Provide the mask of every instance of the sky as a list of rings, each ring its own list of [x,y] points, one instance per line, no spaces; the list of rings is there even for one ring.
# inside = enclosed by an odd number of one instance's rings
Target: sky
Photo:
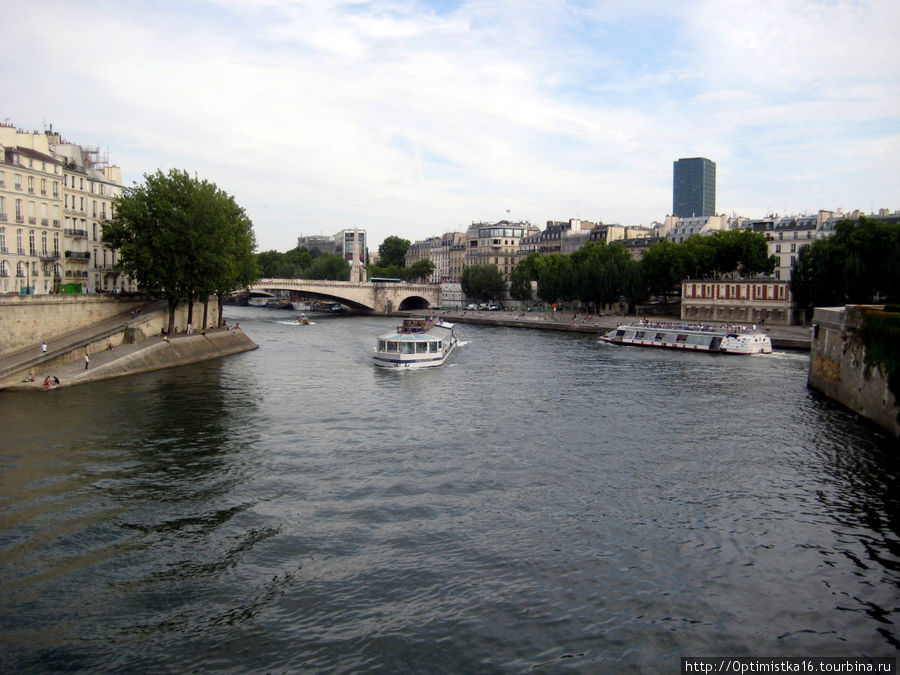
[[[300,235],[331,234],[355,226],[367,231],[371,250],[392,234],[414,241],[467,228],[472,222],[568,220],[576,219],[645,226],[672,213],[672,162],[681,157],[705,156],[717,163],[717,212],[757,218],[770,214],[816,213],[819,209],[900,210],[900,51],[896,47],[900,3],[895,0],[596,0],[156,0],[4,1],[4,57],[0,62],[0,119],[28,131],[52,128],[74,143],[100,147],[131,187],[156,170],[184,169],[230,193],[253,221],[259,250],[289,250]]]

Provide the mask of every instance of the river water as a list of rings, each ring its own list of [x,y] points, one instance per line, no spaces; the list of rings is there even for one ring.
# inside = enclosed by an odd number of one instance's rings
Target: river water
[[[397,321],[379,317],[317,317],[311,326],[291,324],[288,311],[229,307],[226,313],[262,347],[253,352],[177,369],[35,394],[0,393],[0,672],[211,672],[677,672],[681,655],[893,656],[900,645],[900,464],[897,443],[806,388],[807,354],[787,353],[753,357],[690,354],[599,344],[589,335],[458,325],[462,344],[440,370],[387,373],[370,364],[374,339]]]

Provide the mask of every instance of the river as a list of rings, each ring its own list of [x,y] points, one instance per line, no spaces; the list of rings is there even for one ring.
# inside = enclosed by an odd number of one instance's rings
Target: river
[[[599,343],[588,335],[458,324],[461,345],[443,368],[395,374],[371,366],[374,338],[397,323],[384,317],[314,317],[311,325],[292,324],[289,311],[228,307],[225,314],[261,346],[257,351],[176,369],[34,394],[0,392],[3,436],[0,442],[0,668],[4,672],[523,672],[677,672],[681,656],[893,656],[900,645],[900,472],[896,441],[806,388],[807,353],[741,357],[648,350]]]

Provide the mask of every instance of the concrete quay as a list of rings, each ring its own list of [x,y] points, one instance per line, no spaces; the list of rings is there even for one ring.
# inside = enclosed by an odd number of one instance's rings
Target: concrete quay
[[[643,318],[649,321],[672,322],[678,320],[672,317],[648,317],[598,316],[570,311],[496,311],[452,310],[441,313],[445,319],[452,322],[478,324],[509,327],[564,331],[596,334],[610,330],[623,323],[637,321]],[[806,351],[810,350],[812,338],[812,328],[799,326],[767,326],[763,328],[770,337],[774,348]]]
[[[160,335],[160,327],[166,324],[168,312],[165,301],[144,305],[139,315],[133,315],[130,311],[48,338],[46,354],[42,352],[41,343],[35,343],[0,356],[0,389],[21,391],[45,390],[178,366],[259,348],[241,330],[212,329],[206,333],[176,334],[167,341]],[[43,386],[46,377],[59,379],[60,385]],[[89,355],[89,367],[85,368],[85,353]]]

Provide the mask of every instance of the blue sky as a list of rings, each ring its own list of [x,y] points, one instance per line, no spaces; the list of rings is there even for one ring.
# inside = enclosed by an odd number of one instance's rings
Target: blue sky
[[[0,116],[29,131],[50,124],[73,142],[104,147],[129,186],[158,169],[182,168],[214,182],[236,198],[253,220],[260,249],[288,250],[300,234],[331,234],[348,226],[367,229],[373,248],[388,234],[415,240],[510,216],[537,224],[576,217],[628,225],[662,220],[672,209],[672,162],[679,157],[706,156],[718,164],[717,210],[751,217],[839,209],[900,209],[900,52],[894,46],[900,6],[896,0],[828,1],[704,0],[694,2],[434,1],[215,0],[174,2],[38,0],[4,7],[6,55],[0,64],[4,98]]]

